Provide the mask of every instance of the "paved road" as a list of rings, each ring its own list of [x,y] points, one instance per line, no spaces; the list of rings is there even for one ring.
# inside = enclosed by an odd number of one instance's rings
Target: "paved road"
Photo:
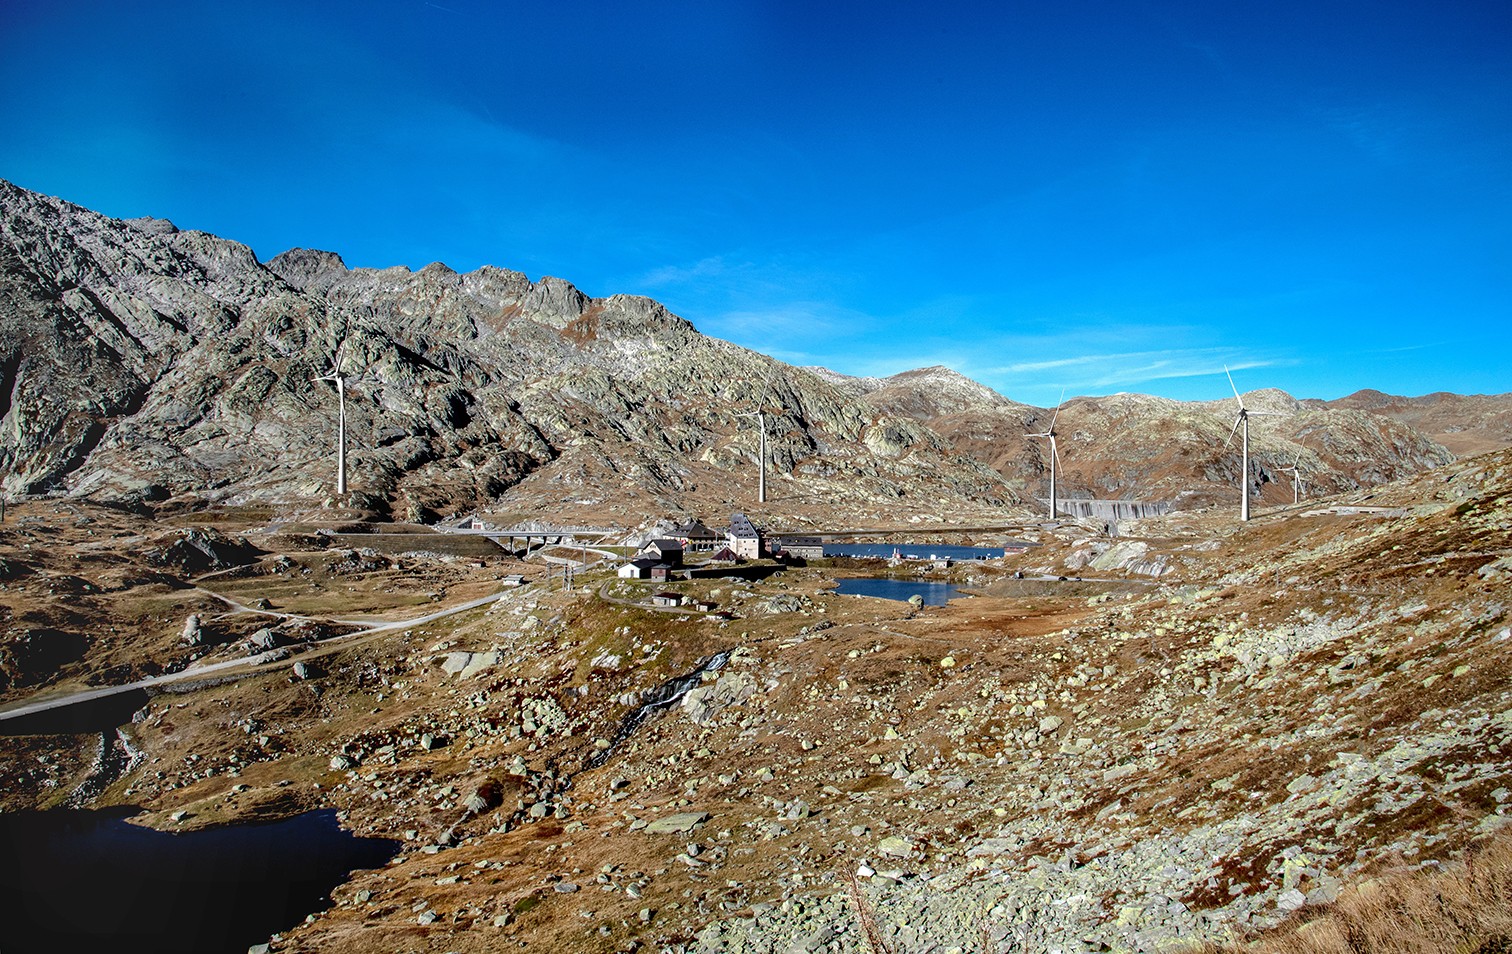
[[[0,712],[0,720],[18,717],[130,691],[224,675],[240,677],[267,670],[273,664],[290,662],[291,655],[275,650],[254,656],[193,665],[181,671],[150,677],[127,684],[107,687],[99,687],[46,698],[28,700]],[[505,595],[497,593],[441,609],[420,617],[374,625],[369,621],[329,619],[324,621],[365,627],[353,632],[323,640],[311,647],[324,647],[386,632],[414,627],[490,604]],[[309,618],[246,608],[236,601],[222,595],[206,591],[210,595],[247,612],[293,619]]]

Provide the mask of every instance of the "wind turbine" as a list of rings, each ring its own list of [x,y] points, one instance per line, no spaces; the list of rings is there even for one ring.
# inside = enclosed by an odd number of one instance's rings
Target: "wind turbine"
[[[1234,392],[1239,407],[1234,425],[1225,443],[1226,448],[1232,440],[1235,432],[1242,428],[1242,461],[1240,481],[1241,489],[1241,521],[1250,520],[1250,508],[1248,478],[1249,448],[1249,417],[1253,415],[1268,416],[1281,416],[1280,412],[1252,410],[1246,408],[1226,366],[1224,366],[1225,373]]]
[[[329,374],[312,379],[314,382],[327,381],[334,382],[338,397],[337,485],[337,495],[345,495],[347,491],[346,466],[345,377],[341,370],[341,362],[345,341],[338,348],[332,363],[332,368]]]
[[[759,444],[759,471],[758,502],[765,503],[767,499],[766,486],[766,466],[767,452],[766,415],[764,409],[756,412],[738,414],[737,417],[758,417],[760,429]]]
[[[1300,502],[1300,496],[1302,480],[1300,476],[1299,468],[1300,460],[1300,449],[1297,453],[1292,466],[1285,468],[1279,468],[1279,472],[1284,473],[1288,473],[1292,476],[1294,497],[1294,506]]]
[[[1052,520],[1056,517],[1058,510],[1056,484],[1058,464],[1058,454],[1056,444],[1056,433],[1054,427],[1060,409],[1064,401],[1064,388],[1052,416],[1052,420],[1046,432],[1026,435],[1032,438],[1047,438],[1049,442],[1050,456],[1049,503],[1049,510]]]

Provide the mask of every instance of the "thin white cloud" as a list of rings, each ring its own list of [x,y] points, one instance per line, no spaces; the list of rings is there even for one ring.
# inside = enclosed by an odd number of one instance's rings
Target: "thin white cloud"
[[[638,284],[648,287],[655,288],[726,278],[733,271],[739,271],[750,266],[736,266],[732,268],[722,256],[712,256],[700,260],[690,265],[666,265],[655,268],[639,277]]]
[[[1231,370],[1267,366],[1273,362],[1260,360],[1244,360],[1234,357],[1224,360],[1224,356],[1233,356],[1233,350],[1225,348],[1186,348],[1131,352],[1082,354],[1042,361],[1017,363],[987,370],[996,374],[1025,374],[1069,368],[1094,369],[1087,373],[1088,379],[1095,382],[1111,383],[1169,377],[1182,377],[1221,372],[1223,364],[1227,364]]]
[[[833,338],[850,334],[864,327],[869,320],[867,316],[823,301],[794,301],[770,308],[732,310],[709,316],[702,322],[707,332],[771,353],[774,348],[797,345],[823,345]]]

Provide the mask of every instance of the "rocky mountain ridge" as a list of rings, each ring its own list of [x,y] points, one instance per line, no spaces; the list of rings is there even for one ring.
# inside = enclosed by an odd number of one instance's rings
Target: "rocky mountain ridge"
[[[1443,445],[1458,456],[1467,457],[1512,446],[1512,393],[1462,395],[1445,392],[1436,392],[1418,397],[1402,397],[1368,389],[1335,400],[1321,403],[1329,407],[1365,411],[1410,425]]]
[[[1230,439],[1236,408],[1233,399],[1191,403],[1130,393],[1067,399],[1059,411],[1015,403],[946,369],[927,369],[882,379],[852,379],[848,386],[881,412],[908,417],[928,426],[955,449],[996,470],[1024,498],[1043,497],[1048,491],[1048,442],[1030,435],[1045,432],[1054,417],[1059,453],[1058,496],[1171,502],[1179,508],[1222,505],[1236,497],[1239,462],[1236,439]],[[1255,502],[1276,506],[1292,501],[1292,467],[1299,469],[1301,497],[1325,495],[1381,484],[1450,462],[1454,455],[1410,424],[1347,405],[1299,399],[1272,387],[1245,393],[1245,406],[1277,415],[1252,417],[1249,486]],[[975,387],[975,391],[951,380],[951,375]]]
[[[653,515],[747,509],[799,525],[1021,518],[1038,510],[1048,471],[1045,443],[1027,436],[1048,426],[1051,412],[1012,401],[947,368],[925,368],[881,379],[794,367],[702,333],[655,301],[627,294],[593,299],[564,280],[487,267],[462,275],[437,262],[420,270],[349,268],[335,253],[296,249],[261,263],[247,246],[155,219],[116,220],[0,181],[0,468],[8,494],[59,494],[135,504],[160,501],[320,503],[333,494],[337,400],[330,383],[316,382],[339,358],[346,380],[351,504],[382,516],[423,520],[468,509],[631,525]],[[1180,403],[1140,394],[1068,400],[1059,417],[1062,496],[1158,500],[1196,507],[1228,501],[1239,481],[1237,455],[1222,441],[1233,419],[1226,402]],[[1311,494],[1370,486],[1444,463],[1449,453],[1409,425],[1353,406],[1300,402],[1281,392],[1252,392],[1248,399],[1287,415],[1254,420],[1250,486],[1262,504],[1291,500],[1289,467],[1296,460]],[[753,497],[757,409],[768,412],[772,508],[764,513]]]
[[[656,302],[630,295],[591,300],[567,282],[487,267],[463,276],[437,263],[422,269],[348,269],[335,254],[297,249],[260,264],[247,247],[165,223],[115,220],[5,184],[0,187],[0,360],[5,398],[1,461],[9,493],[49,492],[130,501],[186,495],[233,502],[323,498],[332,484],[336,399],[329,384],[314,382],[339,358],[347,375],[352,484],[359,505],[409,516],[471,507],[666,512],[690,497],[725,508],[739,502],[753,482],[756,433],[737,415],[768,409],[771,466],[813,500],[868,506],[912,492],[958,509],[1007,508],[1014,499],[992,472],[954,457],[936,435],[908,420],[887,418],[808,373],[703,334]]]

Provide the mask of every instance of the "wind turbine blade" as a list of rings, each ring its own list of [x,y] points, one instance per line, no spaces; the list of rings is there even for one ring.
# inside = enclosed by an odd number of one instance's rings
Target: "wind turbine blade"
[[[1243,415],[1237,416],[1236,417],[1233,428],[1224,443],[1225,448],[1231,442],[1243,419]]]
[[[1048,429],[1047,428],[1047,433],[1053,433],[1055,423],[1058,418],[1058,413],[1064,402],[1065,389],[1063,388],[1062,392],[1052,416],[1052,420]]]
[[[1244,407],[1242,399],[1232,378],[1231,374],[1225,364],[1224,369],[1226,375],[1237,400],[1241,408]]]
[[[1056,443],[1052,438],[1051,445],[1051,451],[1054,458],[1058,471],[1062,468],[1061,460],[1059,457]]]

